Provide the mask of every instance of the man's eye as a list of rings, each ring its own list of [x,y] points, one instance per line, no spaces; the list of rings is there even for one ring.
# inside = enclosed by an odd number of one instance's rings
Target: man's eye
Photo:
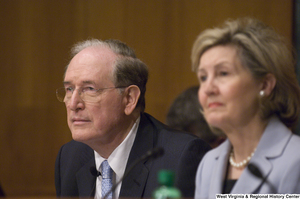
[[[66,93],[70,93],[71,92],[72,93],[74,89],[71,87],[66,87],[65,90]]]
[[[94,92],[97,90],[95,88],[91,87],[86,87],[81,90],[84,92]]]

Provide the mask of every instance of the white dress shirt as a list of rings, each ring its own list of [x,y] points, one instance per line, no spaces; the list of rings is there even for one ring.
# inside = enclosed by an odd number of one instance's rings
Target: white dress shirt
[[[123,141],[112,153],[107,160],[114,173],[113,174],[113,184],[114,184],[120,180],[124,174],[126,166],[133,143],[135,139],[139,124],[140,120],[140,117],[139,117],[126,137]],[[100,199],[101,197],[101,185],[102,179],[101,175],[99,176],[98,176],[96,180],[95,199]],[[94,151],[96,168],[98,168],[98,171],[103,172],[100,170],[100,166],[105,159],[99,155],[96,151]],[[113,194],[113,198],[119,198],[120,189],[122,183],[120,183]]]

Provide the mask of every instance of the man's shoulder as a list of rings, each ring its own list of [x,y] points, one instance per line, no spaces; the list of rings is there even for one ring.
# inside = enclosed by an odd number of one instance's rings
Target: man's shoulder
[[[162,134],[170,136],[175,139],[179,138],[180,139],[187,140],[191,140],[200,139],[194,135],[193,135],[189,133],[177,130],[172,128],[161,122],[152,116],[146,113],[144,113],[144,115],[147,119],[154,127],[160,134]]]
[[[63,145],[63,147],[76,149],[80,149],[89,147],[89,146],[81,142],[75,141],[76,140],[72,140],[68,142]]]
[[[83,143],[72,140],[62,146],[59,152],[57,157],[57,161],[58,161],[67,169],[68,166],[72,166],[73,170],[83,167],[81,166],[88,162],[94,158],[94,150],[87,145]]]
[[[81,153],[93,153],[93,149],[91,148],[87,145],[83,143],[73,140],[72,140],[68,142],[62,146],[60,151],[62,152],[60,153],[65,153],[65,152],[69,154],[72,153],[76,154]]]
[[[160,142],[167,144],[177,145],[177,146],[189,144],[194,145],[199,145],[206,146],[209,148],[208,144],[203,140],[192,134],[174,129],[164,124],[150,115],[146,113],[144,113],[144,115],[154,127],[155,131],[156,131],[157,141]]]

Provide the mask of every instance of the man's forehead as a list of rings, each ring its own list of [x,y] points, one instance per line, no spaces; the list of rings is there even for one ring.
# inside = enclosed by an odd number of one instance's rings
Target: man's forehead
[[[114,62],[117,57],[117,55],[111,50],[107,47],[98,46],[88,47],[82,50],[77,54],[76,54],[70,62],[68,68],[71,67],[75,68],[79,67],[84,66],[84,68],[88,68],[90,66],[111,66]]]
[[[93,56],[103,58],[114,58],[114,60],[117,56],[109,47],[105,46],[90,46],[80,51],[76,56],[79,55]]]
[[[88,47],[82,50],[76,55],[73,58],[67,68],[64,78],[64,83],[77,84],[83,85],[83,82],[92,81],[98,83],[103,81],[107,81],[111,82],[111,76],[113,64],[117,56],[114,52],[111,51],[108,47],[102,46],[91,46],[93,47]]]

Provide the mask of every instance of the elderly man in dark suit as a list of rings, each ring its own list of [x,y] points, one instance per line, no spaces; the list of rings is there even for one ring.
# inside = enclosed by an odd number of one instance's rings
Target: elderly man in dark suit
[[[57,98],[66,105],[68,124],[74,140],[61,147],[55,165],[55,184],[58,197],[83,197],[108,198],[131,197],[141,198],[146,197],[150,198],[155,188],[159,186],[157,179],[158,170],[167,169],[175,171],[176,177],[176,185],[181,191],[184,197],[194,197],[195,175],[197,167],[202,157],[211,148],[205,142],[191,135],[172,130],[144,112],[145,106],[145,95],[148,72],[147,66],[143,62],[136,58],[134,51],[125,44],[116,40],[108,40],[104,41],[93,39],[76,44],[72,49],[73,57],[66,69],[63,88],[57,89]],[[146,159],[137,163],[133,170],[129,170],[133,163],[147,152],[159,147],[164,150],[164,155],[155,159]],[[111,187],[121,180],[124,173],[129,173],[113,191]]]

